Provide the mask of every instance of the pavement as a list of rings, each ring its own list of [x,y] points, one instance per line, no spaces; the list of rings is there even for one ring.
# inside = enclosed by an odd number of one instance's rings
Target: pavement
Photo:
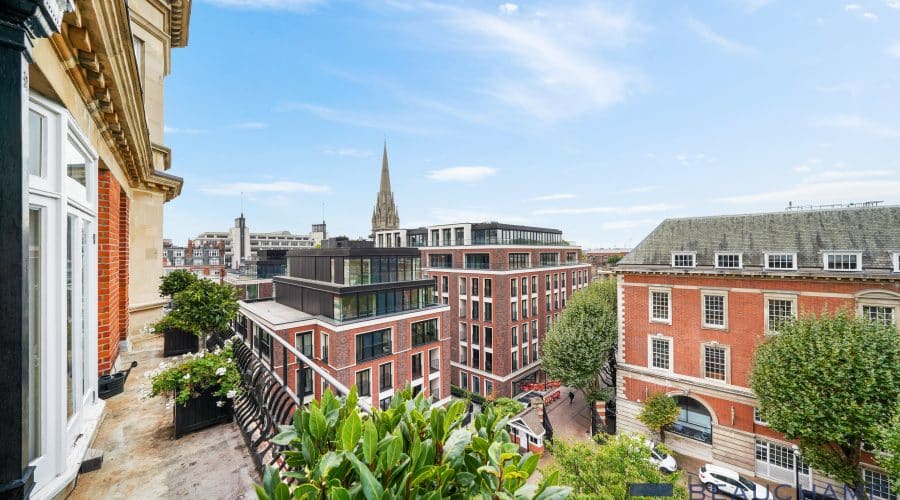
[[[105,414],[92,447],[105,453],[101,469],[80,475],[68,498],[89,500],[113,498],[144,499],[162,499],[191,497],[214,499],[256,499],[253,485],[260,480],[239,429],[233,422],[216,426],[174,440],[173,412],[160,397],[142,401],[139,397],[142,385],[150,386],[143,374],[157,367],[162,360],[162,337],[147,336],[133,340],[132,352],[122,354],[121,364],[126,367],[135,359],[139,364],[130,374],[123,393],[106,400]]]

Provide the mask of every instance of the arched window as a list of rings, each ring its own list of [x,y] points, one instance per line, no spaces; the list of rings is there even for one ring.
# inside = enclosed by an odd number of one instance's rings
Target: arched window
[[[709,444],[712,444],[712,418],[707,408],[697,401],[687,396],[673,396],[680,410],[676,422],[667,429],[668,431],[699,441]]]

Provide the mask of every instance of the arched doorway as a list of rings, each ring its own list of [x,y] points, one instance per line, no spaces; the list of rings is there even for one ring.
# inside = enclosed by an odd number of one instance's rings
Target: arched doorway
[[[679,414],[675,423],[670,426],[666,431],[708,444],[712,444],[712,416],[709,411],[703,404],[696,400],[687,396],[672,396],[680,410]]]

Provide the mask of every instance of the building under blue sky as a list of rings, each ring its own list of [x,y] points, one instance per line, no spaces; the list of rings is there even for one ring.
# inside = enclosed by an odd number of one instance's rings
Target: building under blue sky
[[[255,231],[282,229],[305,232],[325,214],[331,232],[367,236],[379,181],[382,141],[387,139],[393,188],[402,227],[448,222],[493,220],[561,228],[567,238],[587,247],[636,245],[664,217],[781,210],[788,205],[877,200],[900,203],[900,0],[846,2],[738,0],[677,5],[673,2],[477,2],[278,0],[198,0],[192,9],[190,49],[173,54],[173,74],[167,79],[166,142],[174,150],[172,173],[186,177],[182,196],[166,206],[166,236],[180,242],[205,230],[226,229],[240,210],[242,192],[249,226]]]

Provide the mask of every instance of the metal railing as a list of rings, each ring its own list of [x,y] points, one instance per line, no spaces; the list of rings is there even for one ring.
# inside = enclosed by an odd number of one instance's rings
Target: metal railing
[[[449,240],[442,239],[438,240],[430,239],[420,242],[408,241],[408,246],[422,247],[471,246],[506,245],[545,246],[574,247],[578,245],[573,241],[562,240],[550,242],[525,238],[494,238],[464,239],[452,238]]]
[[[248,332],[242,323],[233,323],[232,331],[237,339],[234,345],[235,360],[242,377],[242,393],[234,402],[234,416],[258,470],[261,474],[268,465],[283,470],[287,467],[280,455],[282,448],[272,442],[272,438],[280,432],[279,425],[291,425],[294,412],[309,401],[306,396],[298,396],[288,382],[290,373],[295,373],[298,369],[309,368],[329,384],[333,392],[340,397],[346,396],[350,390],[290,343],[263,325],[255,325],[269,337],[269,353],[265,360],[253,348],[254,341],[252,331]],[[366,413],[372,413],[372,406],[360,399],[356,405]]]

